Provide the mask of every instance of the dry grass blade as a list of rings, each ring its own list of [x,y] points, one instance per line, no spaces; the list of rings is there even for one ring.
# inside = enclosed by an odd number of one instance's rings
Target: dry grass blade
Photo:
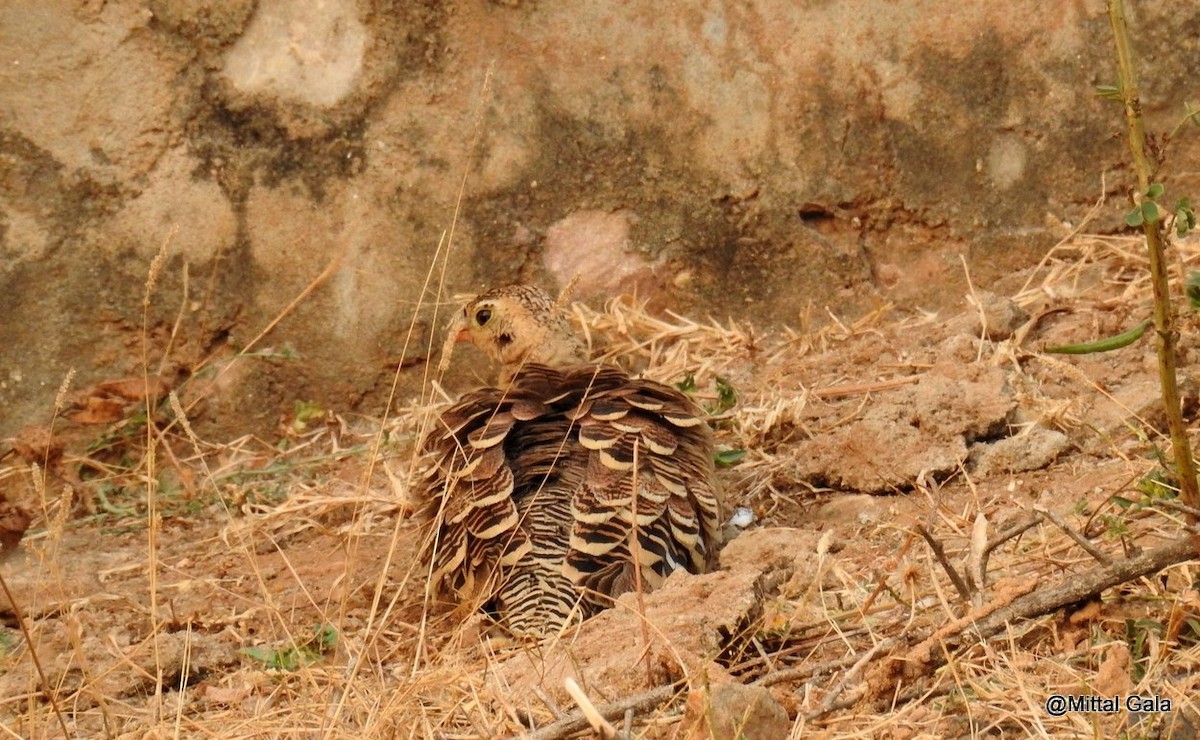
[[[724,569],[700,582],[705,600],[664,604],[690,589],[626,598],[596,619],[541,646],[506,641],[470,610],[428,603],[410,482],[419,469],[417,441],[447,399],[430,364],[424,394],[390,404],[386,421],[330,413],[280,442],[249,437],[219,440],[171,393],[150,425],[128,423],[112,432],[120,454],[70,449],[59,464],[43,451],[30,463],[3,458],[2,491],[33,489],[39,525],[26,538],[27,563],[6,564],[3,577],[37,651],[0,653],[0,719],[16,734],[37,738],[72,735],[502,737],[562,738],[593,730],[583,711],[571,711],[557,664],[576,677],[605,732],[654,737],[682,731],[706,682],[731,681],[769,687],[786,701],[794,735],[870,738],[901,722],[923,737],[994,733],[1064,735],[1080,731],[1080,717],[1049,718],[1042,704],[1049,693],[1099,692],[1101,674],[1126,680],[1121,691],[1172,697],[1186,707],[1199,686],[1200,636],[1193,633],[1195,548],[1181,519],[1192,511],[1175,499],[1148,452],[1162,441],[1131,382],[1144,370],[1137,352],[1079,359],[1044,359],[1033,347],[1103,333],[1147,305],[1144,259],[1133,239],[1081,235],[1052,249],[1017,301],[1040,318],[1012,340],[980,340],[974,307],[952,320],[879,310],[854,321],[827,320],[815,307],[798,330],[763,333],[741,324],[654,314],[638,303],[616,299],[603,309],[571,307],[596,352],[670,384],[694,385],[697,402],[711,411],[720,450],[744,450],[742,461],[720,471],[729,505],[750,508],[760,523],[726,547]],[[962,432],[943,467],[892,468],[926,453],[931,436],[895,455],[912,429],[952,436],[938,388],[953,388],[972,409],[992,376],[1011,390],[997,416]],[[1047,429],[1070,439],[1060,456],[1032,469],[980,472],[976,455]],[[589,638],[610,622],[622,637],[589,654]],[[1088,716],[1102,735],[1124,731],[1127,717]],[[604,672],[603,656],[625,646],[636,652],[616,670]],[[1200,244],[1180,244],[1180,265],[1197,264]],[[1127,662],[1100,671],[1118,645],[1129,649]],[[737,405],[722,409],[720,384],[736,389]],[[313,640],[321,626],[337,633],[334,647]],[[937,402],[925,417],[912,409],[929,395]],[[55,435],[71,406],[64,389]],[[436,265],[424,290],[439,294]],[[146,562],[156,557],[154,599]],[[99,503],[87,512],[81,491]]]
[[[65,737],[71,736],[61,709],[47,679],[47,675],[37,654],[36,643],[30,633],[20,605],[9,588],[2,574],[0,574],[0,587],[9,603],[17,620],[18,626],[28,648],[30,657],[37,674],[43,696],[51,706]]]
[[[594,710],[596,715],[606,722],[624,717],[629,711],[637,714],[655,709],[680,696],[680,688],[673,685],[664,685],[622,699]],[[553,723],[540,728],[524,736],[528,740],[556,740],[567,737],[589,726],[591,721],[584,711],[580,709]]]

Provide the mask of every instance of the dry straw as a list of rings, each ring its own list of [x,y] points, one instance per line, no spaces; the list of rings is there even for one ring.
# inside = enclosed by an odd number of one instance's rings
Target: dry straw
[[[235,737],[566,737],[594,727],[615,735],[661,737],[681,728],[688,694],[704,687],[698,674],[632,690],[580,681],[580,714],[559,684],[515,694],[503,668],[517,662],[535,666],[554,651],[572,651],[574,633],[542,646],[514,644],[495,634],[480,617],[428,602],[410,482],[420,467],[415,444],[443,403],[431,375],[420,399],[397,399],[386,420],[351,420],[330,414],[280,448],[250,437],[220,443],[201,438],[173,393],[130,448],[142,460],[125,469],[96,463],[105,481],[139,480],[155,504],[137,515],[70,522],[71,483],[35,473],[45,519],[30,541],[52,588],[25,577],[16,593],[65,727],[58,727],[26,648],[0,658],[0,715],[12,732],[25,737],[149,735]],[[1107,430],[1097,459],[1070,455],[1044,475],[1049,487],[1089,476],[1090,485],[1047,494],[1062,505],[1038,510],[1009,491],[1016,478],[973,479],[967,469],[912,482],[888,518],[824,529],[805,578],[783,579],[764,591],[752,617],[706,656],[734,680],[769,687],[794,720],[793,736],[874,737],[887,730],[915,735],[1115,733],[1132,725],[1132,714],[1051,717],[1043,708],[1048,695],[1119,691],[1172,698],[1177,708],[1194,710],[1200,650],[1195,628],[1194,563],[1176,563],[1131,579],[1092,604],[1021,614],[1022,604],[1070,575],[1091,573],[1179,539],[1184,513],[1166,504],[1121,508],[1156,465]],[[627,297],[597,309],[576,302],[570,309],[595,355],[672,384],[691,376],[701,403],[717,403],[717,378],[737,389],[738,405],[716,424],[720,447],[746,449],[744,461],[722,475],[732,505],[751,505],[766,524],[814,530],[812,511],[847,494],[827,490],[797,453],[800,443],[850,424],[883,398],[921,382],[934,364],[921,356],[865,368],[844,363],[865,345],[921,334],[949,342],[943,319],[882,308],[852,321],[802,317],[797,328],[766,334],[736,322],[653,314]],[[1043,413],[1082,445],[1098,437],[1089,427],[1089,411],[1115,394],[1095,372],[1143,372],[1128,353],[1076,364],[1039,355],[1041,337],[1067,315],[1140,317],[1149,302],[1136,240],[1077,235],[1052,249],[1014,299],[1030,311],[1032,325],[1009,340],[972,345],[970,357],[1004,367],[1027,409]],[[99,587],[81,590],[63,564],[98,545],[132,560],[103,564]],[[165,471],[188,483],[185,496],[204,504],[200,517],[169,514],[178,502],[159,485]],[[247,648],[313,659],[273,668],[238,651]],[[672,634],[642,618],[638,640],[671,646]],[[315,626],[335,628],[337,647],[309,653]],[[1159,433],[1130,415],[1144,445],[1162,444]],[[1182,243],[1178,267],[1190,270],[1200,250]],[[20,473],[7,459],[0,481]],[[669,648],[660,660],[685,665]],[[104,632],[110,624],[129,625],[117,635]]]

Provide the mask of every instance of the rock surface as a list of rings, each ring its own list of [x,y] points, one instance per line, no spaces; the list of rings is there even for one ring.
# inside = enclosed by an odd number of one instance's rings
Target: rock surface
[[[709,3],[669,9],[648,1],[582,7],[549,3],[328,2],[175,0],[78,3],[11,0],[0,6],[0,203],[0,437],[48,410],[58,385],[73,367],[78,386],[141,373],[130,347],[143,345],[172,386],[203,370],[205,358],[250,348],[255,366],[228,389],[229,401],[249,413],[219,423],[262,432],[299,399],[341,410],[378,411],[400,366],[402,394],[415,387],[441,326],[428,276],[448,294],[521,278],[551,284],[583,270],[583,298],[637,287],[683,312],[795,325],[810,304],[852,314],[883,300],[937,308],[966,294],[961,252],[981,289],[1041,257],[1092,206],[1105,171],[1110,194],[1127,188],[1119,108],[1094,96],[1093,85],[1110,80],[1109,33],[1102,3],[1069,4],[1050,15],[1034,0],[973,4],[948,15],[938,3],[835,5],[762,0],[737,6]],[[1131,7],[1151,129],[1165,130],[1176,124],[1200,7]],[[1171,153],[1181,189],[1195,188],[1199,145],[1183,136]],[[142,303],[150,261],[162,248],[166,257],[142,331]],[[1117,212],[1100,217],[1100,228],[1118,223]]]

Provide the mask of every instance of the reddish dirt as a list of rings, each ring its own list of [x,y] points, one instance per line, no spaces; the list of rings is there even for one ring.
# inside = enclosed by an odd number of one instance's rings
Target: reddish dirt
[[[869,717],[902,712],[915,727],[947,735],[1026,726],[1008,714],[1009,698],[976,699],[971,720],[941,703],[959,698],[933,673],[887,691],[926,687],[931,694],[882,709],[869,703],[881,674],[849,670],[880,639],[928,634],[964,607],[915,528],[925,525],[965,573],[973,526],[993,535],[1039,506],[1052,510],[1114,559],[1152,546],[1174,529],[1167,509],[1118,505],[1141,498],[1136,483],[1159,470],[1154,451],[1165,449],[1149,341],[1103,355],[1050,356],[1039,349],[1121,330],[1144,312],[1143,294],[1101,280],[1124,265],[1080,249],[1078,271],[1095,286],[1060,307],[1043,287],[1009,300],[986,296],[988,327],[981,327],[975,307],[948,318],[880,315],[803,334],[752,337],[736,326],[720,335],[730,351],[701,336],[693,349],[702,394],[720,373],[738,390],[739,402],[717,426],[720,447],[746,449],[745,459],[720,473],[731,506],[752,508],[758,522],[726,545],[718,573],[677,577],[642,599],[629,596],[558,643],[535,648],[508,643],[478,617],[425,606],[417,527],[405,496],[417,415],[398,410],[377,458],[372,451],[379,420],[346,420],[317,412],[283,420],[285,445],[198,442],[162,422],[156,455],[159,523],[147,526],[145,436],[126,415],[89,440],[78,420],[57,422],[65,451],[33,429],[15,441],[0,473],[0,499],[31,514],[32,526],[0,568],[13,599],[0,599],[0,715],[17,735],[48,738],[58,732],[11,602],[24,614],[46,680],[73,734],[179,732],[184,735],[314,731],[485,736],[554,720],[548,705],[571,708],[562,680],[572,675],[597,705],[686,679],[691,695],[639,709],[638,727],[651,737],[726,727],[741,706],[763,726],[800,728],[824,728],[835,735],[869,734]],[[983,691],[970,675],[1020,676],[1037,694],[1069,681],[1054,666],[1080,671],[1100,687],[1185,697],[1194,683],[1183,674],[1146,669],[1168,642],[1182,656],[1196,645],[1183,625],[1196,608],[1173,575],[1116,590],[1089,612],[1071,609],[1032,622],[1020,642],[970,651],[969,691]],[[1004,598],[1005,583],[1041,583],[1094,565],[1087,554],[1046,521],[995,551],[978,603]],[[1188,315],[1182,329],[1185,376],[1195,364],[1200,323]],[[846,659],[824,673],[776,681],[779,672]],[[1138,623],[1175,631],[1167,642],[1134,640]],[[336,628],[337,647],[308,644],[322,624]],[[1069,731],[1074,720],[1041,716],[1048,731]],[[1096,719],[1109,730],[1132,721],[1127,713]],[[721,687],[764,680],[769,693]],[[50,461],[44,483],[30,462]],[[1186,381],[1189,416],[1196,396]]]

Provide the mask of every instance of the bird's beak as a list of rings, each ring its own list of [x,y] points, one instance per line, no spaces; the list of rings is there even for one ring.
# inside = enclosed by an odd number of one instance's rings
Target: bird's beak
[[[469,332],[467,327],[460,327],[454,335],[454,343],[462,343],[471,341]]]

